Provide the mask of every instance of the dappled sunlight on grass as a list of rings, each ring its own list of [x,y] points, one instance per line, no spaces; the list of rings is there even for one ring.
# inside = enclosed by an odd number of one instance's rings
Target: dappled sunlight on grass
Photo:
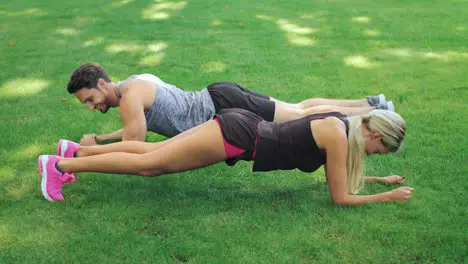
[[[212,61],[207,63],[202,66],[202,70],[205,72],[223,72],[226,70],[227,66],[225,63],[217,61]]]
[[[10,12],[2,10],[0,10],[0,15],[15,16],[41,16],[49,14],[45,11],[41,9],[37,8],[28,8],[30,9],[21,10],[23,11]]]
[[[118,44],[118,43],[108,45],[105,49],[106,51],[110,53],[133,52],[159,52],[167,48],[168,47],[167,43],[163,42],[157,42],[157,43],[145,45],[133,43],[122,43]]]
[[[369,17],[365,16],[359,16],[357,17],[353,17],[350,19],[354,22],[365,23],[369,23],[371,19]]]
[[[114,7],[120,7],[125,5],[129,3],[135,1],[133,0],[121,0],[119,1],[113,2],[112,5]]]
[[[257,14],[256,17],[257,18],[263,20],[269,21],[273,21],[276,19],[270,16],[262,15]]]
[[[175,2],[162,2],[156,1],[160,3],[152,4],[147,8],[142,11],[142,17],[145,19],[157,20],[161,20],[166,19],[170,17],[170,11],[174,11],[182,9],[187,5],[187,1]]]
[[[95,46],[100,44],[104,42],[104,38],[102,37],[95,37],[97,38],[90,39],[84,42],[83,46],[86,47]]]
[[[383,50],[384,53],[400,57],[408,57],[412,56],[412,51],[410,49],[406,48],[401,48],[397,49],[389,49]]]
[[[145,57],[141,58],[139,64],[145,66],[157,66],[161,63],[165,56],[165,53],[163,52],[152,55],[144,56]]]
[[[377,30],[367,29],[368,30],[364,30],[364,34],[370,36],[377,36],[381,35],[381,32]]]
[[[374,62],[372,62],[367,58],[363,56],[349,56],[345,58],[344,61],[346,65],[358,68],[363,68],[365,69],[374,68],[378,67],[378,63]]]
[[[36,157],[43,152],[43,150],[47,148],[47,145],[40,145],[36,143],[29,146],[27,146],[23,149],[18,151],[17,155],[18,154],[21,158],[34,158]]]
[[[165,56],[165,52],[161,52],[169,46],[165,42],[161,42],[156,44],[151,44],[146,47],[146,52],[152,53],[154,54],[147,55],[142,58],[141,59],[139,63],[140,65],[149,66],[157,66],[161,63]]]
[[[286,19],[277,19],[273,17],[260,14],[256,14],[256,18],[267,21],[274,21],[277,25],[281,31],[285,32],[288,40],[291,44],[299,46],[314,46],[318,41],[314,39],[307,35],[313,34],[319,31],[315,28],[303,27],[293,23]]]
[[[7,195],[16,199],[19,199],[24,196],[24,194],[28,193],[28,195],[31,191],[31,188],[29,184],[23,184],[19,187],[9,187],[7,190]]]
[[[168,46],[168,44],[164,42],[159,42],[161,43],[151,44],[147,46],[147,51],[154,52],[159,52],[167,48]]]
[[[96,17],[83,17],[80,16],[76,17],[75,21],[75,25],[80,26],[82,26],[89,23],[94,23],[98,20],[97,19]]]
[[[218,19],[214,19],[211,23],[211,26],[217,26],[222,24],[222,21]]]
[[[448,61],[446,60],[451,60],[468,59],[468,53],[459,52],[451,51],[445,51],[447,52],[442,52],[438,53],[434,52],[428,52],[423,54],[424,57],[431,59],[438,59]]]
[[[80,33],[79,32],[79,31],[75,29],[71,28],[60,28],[56,30],[55,33],[65,36],[74,36]]]
[[[0,241],[4,241],[7,243],[12,241],[16,241],[16,246],[22,246],[26,245],[30,246],[37,245],[49,245],[58,242],[61,237],[57,230],[49,228],[47,225],[43,227],[39,226],[22,225],[23,227],[27,226],[29,230],[17,230],[20,228],[19,225],[10,218],[8,222],[3,222],[0,226]],[[8,234],[14,234],[14,238],[13,238]]]
[[[455,28],[457,29],[455,30],[460,31],[466,31],[466,27],[464,26],[459,26]]]
[[[318,30],[316,29],[304,27],[301,27],[297,25],[292,23],[285,19],[279,19],[277,22],[281,30],[286,31],[292,33],[303,35],[310,34],[317,32]]]
[[[7,225],[3,224],[1,225],[0,226],[0,245],[6,244],[10,239],[11,239],[9,234],[10,230]]]
[[[12,168],[8,167],[3,167],[1,168],[0,169],[0,180],[12,180],[17,177],[14,176],[15,172]]]
[[[289,42],[295,45],[300,46],[312,46],[316,44],[317,42],[317,41],[311,38],[306,36],[302,36],[291,33],[287,35]]]
[[[110,53],[130,52],[139,52],[143,50],[144,50],[145,46],[140,44],[127,44],[121,43],[123,44],[111,44],[106,47],[105,50],[106,51]]]
[[[310,19],[321,22],[327,22],[327,18],[324,16],[328,15],[328,12],[326,11],[318,11],[313,13],[309,13],[301,14],[300,17],[302,19]]]
[[[120,53],[124,52],[131,53],[142,53],[142,57],[139,63],[140,65],[149,66],[156,66],[160,64],[164,58],[166,54],[162,51],[167,48],[168,44],[164,42],[159,42],[151,44],[145,45],[133,43],[110,44],[104,49],[110,53]]]
[[[452,51],[430,52],[414,51],[408,48],[399,48],[395,49],[386,49],[382,50],[383,53],[389,55],[400,57],[416,57],[424,59],[431,59],[445,61],[457,60],[461,60],[468,59],[468,53]]]
[[[446,56],[445,56],[439,53],[432,52],[428,52],[424,54],[424,57],[428,58],[437,59],[445,59],[448,57]]]
[[[31,95],[35,94],[39,92],[49,85],[48,81],[37,79],[22,79],[18,79],[10,80],[3,84],[0,89],[0,96],[22,96]]]

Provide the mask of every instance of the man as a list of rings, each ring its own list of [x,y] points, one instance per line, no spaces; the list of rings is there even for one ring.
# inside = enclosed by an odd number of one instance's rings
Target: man
[[[134,75],[119,83],[113,83],[102,66],[95,63],[87,63],[82,65],[72,73],[68,86],[69,93],[73,94],[92,111],[97,109],[103,113],[107,112],[110,107],[119,107],[123,128],[112,133],[103,135],[87,134],[82,137],[80,145],[93,145],[102,141],[119,139],[128,140],[144,141],[147,130],[169,137],[172,137],[182,132],[199,125],[209,120],[222,109],[231,108],[241,108],[258,114],[267,121],[284,122],[300,118],[315,113],[338,111],[346,115],[358,115],[367,113],[374,109],[385,109],[394,111],[394,107],[391,101],[386,102],[383,94],[372,96],[359,100],[338,100],[317,98],[305,100],[297,104],[290,104],[249,90],[231,82],[215,83],[200,91],[184,91],[170,84],[164,82],[156,76],[150,74]]]

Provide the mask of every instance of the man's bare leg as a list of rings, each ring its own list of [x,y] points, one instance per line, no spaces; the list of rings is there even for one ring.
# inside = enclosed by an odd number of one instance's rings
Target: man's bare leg
[[[322,113],[333,112],[339,112],[347,116],[359,115],[366,114],[370,112],[376,108],[374,107],[348,107],[328,105],[324,105],[307,108],[305,109],[289,107],[285,107],[283,104],[276,102],[275,107],[274,122],[281,123],[301,118],[309,115]]]
[[[341,100],[333,99],[317,98],[307,99],[295,104],[284,102],[274,98],[270,98],[270,100],[277,102],[285,107],[292,108],[305,109],[318,106],[326,105],[330,106],[351,107],[360,107],[364,108],[371,107],[367,99],[355,100]]]

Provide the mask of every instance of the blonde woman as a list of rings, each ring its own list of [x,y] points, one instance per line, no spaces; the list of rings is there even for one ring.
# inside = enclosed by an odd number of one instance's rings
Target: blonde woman
[[[226,109],[216,115],[214,119],[163,142],[153,143],[130,141],[98,146],[81,146],[71,141],[61,140],[58,145],[57,156],[40,155],[38,160],[42,183],[42,193],[48,201],[63,200],[61,189],[64,184],[75,180],[74,172],[94,172],[156,176],[201,168],[224,161],[231,166],[240,160],[253,160],[253,171],[264,171],[298,169],[305,172],[313,172],[324,164],[332,202],[341,205],[355,205],[367,203],[407,200],[411,197],[413,188],[401,187],[388,192],[372,195],[356,195],[365,181],[376,181],[376,178],[364,178],[363,155],[384,154],[397,151],[403,142],[406,130],[404,121],[401,116],[393,112],[384,110],[375,110],[366,115],[351,117],[347,117],[337,112],[311,115],[303,118],[281,124],[264,121],[259,115],[240,109]],[[379,180],[388,183],[402,183],[405,177],[389,176]]]

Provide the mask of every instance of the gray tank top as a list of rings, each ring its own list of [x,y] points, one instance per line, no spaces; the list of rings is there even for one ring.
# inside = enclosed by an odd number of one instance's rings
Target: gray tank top
[[[169,137],[172,137],[182,132],[190,129],[211,119],[215,114],[215,108],[209,92],[206,88],[200,91],[184,91],[173,85],[164,82],[157,77],[151,74],[143,74],[139,75],[134,75],[118,83],[116,89],[117,98],[120,98],[120,91],[121,85],[130,80],[137,79],[151,82],[154,86],[156,90],[156,94],[155,99],[151,107],[145,114],[147,126],[147,130]]]

